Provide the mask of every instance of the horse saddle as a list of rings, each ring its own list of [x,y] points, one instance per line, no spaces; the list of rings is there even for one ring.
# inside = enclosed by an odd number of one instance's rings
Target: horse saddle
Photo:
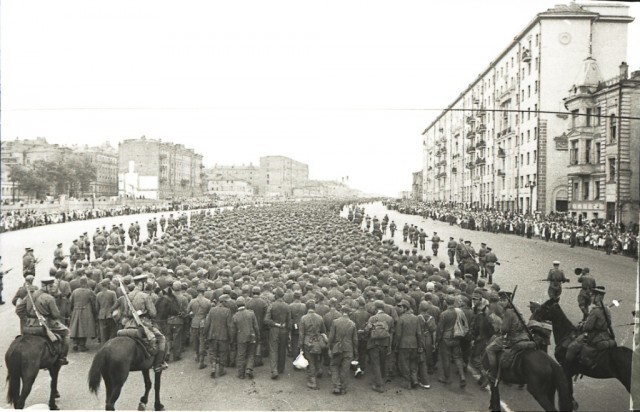
[[[525,340],[527,341],[521,341],[516,343],[511,347],[504,350],[501,356],[500,363],[500,367],[504,369],[510,369],[514,366],[517,359],[520,354],[527,350],[536,349],[536,342]]]
[[[604,356],[608,349],[612,348],[616,346],[616,342],[612,340],[607,340],[599,342],[596,346],[586,345],[583,346],[579,357],[580,364],[586,368],[591,369],[595,367],[599,363],[600,359]]]
[[[133,339],[136,343],[140,345],[143,350],[148,357],[155,356],[158,350],[156,340],[151,341],[147,339],[143,329],[137,327],[135,328],[126,328],[120,329],[117,333],[117,337],[127,337]]]
[[[61,343],[63,339],[59,334],[55,333],[54,334],[58,339],[55,341],[51,341],[48,337],[44,328],[40,326],[36,327],[27,327],[23,328],[23,335],[19,335],[14,339],[17,339],[23,336],[29,335],[42,337],[46,344],[48,350],[51,356],[55,358],[60,355],[61,349]]]

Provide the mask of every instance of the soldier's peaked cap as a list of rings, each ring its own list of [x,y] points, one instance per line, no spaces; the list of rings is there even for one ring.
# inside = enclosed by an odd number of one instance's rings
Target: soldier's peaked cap
[[[55,279],[56,278],[45,278],[47,279],[42,279],[41,282],[44,285],[54,284],[53,283]]]

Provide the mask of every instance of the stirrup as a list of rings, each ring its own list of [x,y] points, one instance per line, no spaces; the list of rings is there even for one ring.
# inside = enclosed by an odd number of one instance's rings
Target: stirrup
[[[169,367],[167,363],[165,362],[160,363],[162,364],[156,365],[154,367],[154,371],[158,373],[158,372],[162,372],[163,370],[167,370]]]

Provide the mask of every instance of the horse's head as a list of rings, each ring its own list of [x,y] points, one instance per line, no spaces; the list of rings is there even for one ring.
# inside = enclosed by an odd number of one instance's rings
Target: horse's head
[[[550,299],[542,304],[531,303],[538,306],[533,311],[532,318],[537,321],[553,321],[555,317],[554,315],[556,307],[559,305],[555,300]]]
[[[165,319],[171,316],[177,316],[180,312],[180,305],[177,298],[170,287],[167,290],[161,291],[157,302],[156,303],[156,307],[159,319]]]

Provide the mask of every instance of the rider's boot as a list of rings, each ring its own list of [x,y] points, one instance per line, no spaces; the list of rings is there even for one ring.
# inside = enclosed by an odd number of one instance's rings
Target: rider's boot
[[[168,369],[168,365],[165,361],[166,351],[166,341],[164,336],[158,337],[158,350],[154,358],[153,367],[155,372],[161,372],[164,370]]]

